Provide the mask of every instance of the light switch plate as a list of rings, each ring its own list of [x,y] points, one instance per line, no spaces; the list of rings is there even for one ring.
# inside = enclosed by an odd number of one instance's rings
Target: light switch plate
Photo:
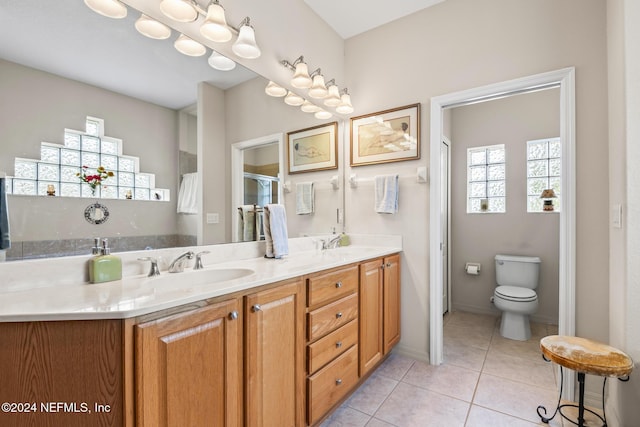
[[[207,213],[206,218],[207,225],[208,224],[215,224],[219,223],[219,214],[217,213]]]
[[[613,228],[622,228],[622,207],[620,204],[616,204],[612,206],[612,214],[611,219]]]

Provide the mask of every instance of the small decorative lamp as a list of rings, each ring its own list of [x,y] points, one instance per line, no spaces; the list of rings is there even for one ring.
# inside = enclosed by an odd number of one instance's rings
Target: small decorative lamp
[[[557,197],[553,189],[545,189],[542,193],[540,197],[542,199],[544,199],[543,210],[543,211],[547,212],[548,211],[554,211],[553,198]]]

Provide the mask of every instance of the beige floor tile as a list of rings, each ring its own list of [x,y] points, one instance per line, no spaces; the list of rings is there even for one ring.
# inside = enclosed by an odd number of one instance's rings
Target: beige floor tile
[[[479,314],[457,311],[452,313],[451,314],[451,319],[448,323],[452,324],[466,326],[485,326],[490,328],[494,328],[500,316]]]
[[[394,425],[375,418],[372,418],[366,426],[367,427],[398,427]]]
[[[464,345],[466,344],[453,340],[448,340],[445,336],[444,343],[444,363],[453,365],[477,371],[481,371],[483,366],[487,351],[486,349]]]
[[[463,427],[469,407],[468,403],[401,382],[395,389],[375,414],[375,418],[379,419],[397,426],[408,427],[427,427],[431,426],[448,427]]]
[[[488,352],[482,372],[496,376],[545,388],[556,390],[556,386],[554,374],[554,364],[545,362],[540,357],[529,357],[525,358],[512,356],[491,348]]]
[[[554,408],[557,403],[557,395],[555,391],[497,377],[483,373],[481,375],[473,403],[477,405],[536,423],[540,421],[535,409],[540,405],[544,405],[547,409]]]
[[[321,427],[365,427],[371,418],[370,416],[349,407],[342,405],[326,420],[321,425]]]
[[[472,405],[465,427],[532,427],[537,424],[530,422],[482,407],[476,405]]]
[[[489,328],[485,326],[466,326],[455,324],[450,324],[444,328],[444,334],[445,340],[447,340],[484,349],[488,349],[494,332],[493,328]]]
[[[471,402],[479,377],[480,373],[476,371],[449,364],[443,364],[439,366],[430,365],[422,362],[416,362],[404,378],[403,382],[413,385],[465,401]]]
[[[381,365],[376,371],[376,374],[385,376],[395,380],[401,380],[416,361],[413,359],[395,353],[391,353],[390,355]]]
[[[345,402],[347,406],[369,415],[372,416],[378,409],[398,384],[398,381],[377,374],[376,372],[364,382],[352,396]]]
[[[490,347],[493,349],[508,355],[525,358],[537,358],[542,361],[542,354],[539,345],[539,340],[535,339],[524,341],[520,341],[508,339],[501,336],[498,333],[493,335]]]

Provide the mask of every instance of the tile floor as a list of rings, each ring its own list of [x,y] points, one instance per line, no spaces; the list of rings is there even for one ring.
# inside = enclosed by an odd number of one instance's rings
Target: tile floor
[[[445,363],[437,367],[393,353],[352,396],[323,423],[320,427],[425,427],[430,426],[453,427],[459,426],[476,427],[522,427],[539,425],[557,427],[574,425],[557,416],[548,424],[542,424],[535,410],[540,403],[552,412],[557,404],[555,370],[552,364],[543,361],[539,348],[540,337],[557,333],[557,326],[532,323],[532,338],[524,343],[506,339],[499,335],[499,317],[457,312],[444,316],[444,344]],[[588,425],[598,425],[587,417]]]

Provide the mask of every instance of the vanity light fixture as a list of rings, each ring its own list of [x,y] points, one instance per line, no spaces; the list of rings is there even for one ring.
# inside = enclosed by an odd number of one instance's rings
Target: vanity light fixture
[[[208,60],[209,65],[213,68],[222,71],[228,71],[232,70],[236,67],[236,63],[232,60],[221,54],[215,51],[214,50]]]
[[[321,108],[314,104],[306,100],[305,100],[303,104],[301,105],[301,109],[303,112],[310,113],[315,113],[321,111]]]
[[[238,38],[232,46],[232,51],[241,58],[254,59],[260,57],[261,51],[256,43],[254,29],[250,23],[250,18],[246,17],[240,24]]]
[[[294,87],[304,89],[310,88],[312,84],[312,80],[310,76],[308,71],[308,67],[304,60],[303,56],[299,56],[292,64],[285,60],[281,61],[282,65],[294,71],[294,75],[291,81],[291,85]]]
[[[301,106],[304,102],[305,100],[300,96],[290,91],[289,91],[287,95],[285,96],[284,101],[287,105],[296,106]]]
[[[160,3],[160,9],[164,15],[178,22],[193,22],[197,19],[199,15],[195,1],[191,0],[162,0]]]
[[[286,95],[287,94],[287,90],[279,85],[272,81],[269,81],[269,82],[265,88],[265,93],[270,96],[277,97],[282,97]]]
[[[135,22],[135,27],[138,32],[143,35],[150,38],[155,39],[161,40],[169,38],[171,34],[171,29],[165,25],[147,16],[148,15],[141,14],[140,18]]]
[[[325,110],[320,109],[320,111],[319,111],[314,114],[315,118],[320,119],[328,119],[332,117],[332,114]]]
[[[324,104],[329,107],[337,107],[341,103],[341,99],[339,89],[332,78],[327,84],[328,90],[328,94],[324,100]]]
[[[191,56],[203,56],[206,52],[206,48],[200,43],[194,40],[183,34],[182,33],[174,43],[174,47],[180,52],[186,55]]]
[[[342,114],[348,114],[353,113],[354,109],[351,103],[351,99],[346,88],[345,88],[340,98],[341,100],[340,104],[336,107],[336,112]]]
[[[127,9],[124,4],[117,0],[84,0],[85,4],[91,9],[95,12],[99,14],[110,18],[119,19],[125,18],[127,15]]]
[[[312,84],[308,92],[309,96],[316,99],[322,99],[326,97],[328,93],[327,87],[326,87],[323,75],[322,76],[321,71],[322,70],[318,69],[312,73]]]
[[[217,0],[212,0],[209,4],[207,10],[206,19],[200,28],[200,32],[203,36],[212,41],[221,43],[228,42],[232,37],[232,33],[226,21],[224,9]]]

